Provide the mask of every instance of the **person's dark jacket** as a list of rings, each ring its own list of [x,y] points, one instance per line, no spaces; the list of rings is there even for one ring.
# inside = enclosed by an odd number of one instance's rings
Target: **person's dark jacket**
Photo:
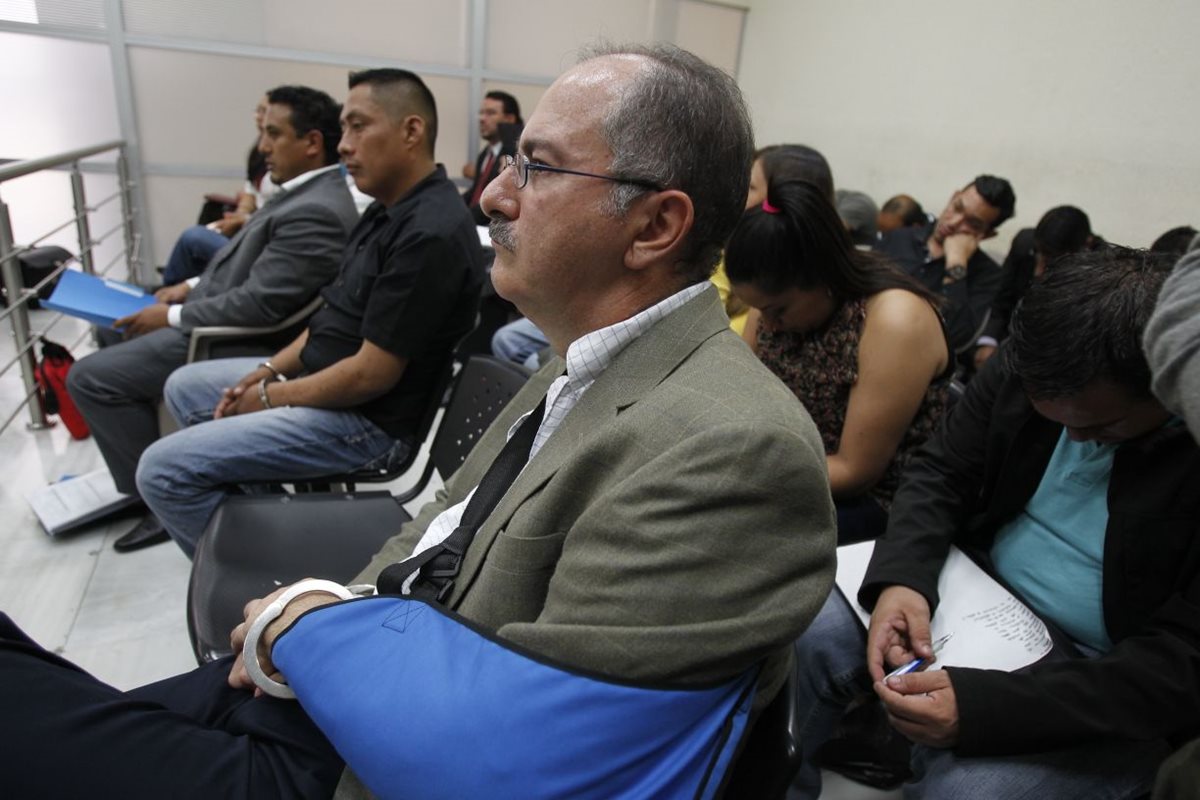
[[[1026,228],[1019,231],[1014,238],[1009,252],[1001,268],[1002,274],[1000,284],[992,303],[990,315],[981,335],[991,337],[998,343],[1003,341],[1008,337],[1010,319],[1018,301],[1023,297],[1033,279],[1036,268],[1036,253],[1034,247],[1035,228]]]
[[[1104,738],[1183,741],[1200,733],[1200,449],[1183,425],[1169,424],[1117,448],[1108,491],[1109,518],[1105,536],[1102,595],[1104,619],[1114,649],[1099,658],[1040,663],[1018,673],[949,667],[960,713],[958,753],[969,757],[1043,751]],[[999,357],[992,357],[974,380],[938,432],[916,453],[897,490],[885,536],[878,541],[858,600],[872,609],[882,589],[899,583],[920,592],[936,610],[938,576],[951,542],[986,565],[996,531],[1024,508],[1037,488],[1064,428],[1036,414],[1015,377],[1007,375]]]
[[[926,243],[934,230],[935,222],[923,227],[909,227],[897,229],[886,234],[877,242],[875,249],[923,284],[932,292],[945,298],[941,310],[950,342],[956,354],[972,351],[989,312],[1002,277],[1001,267],[979,247],[968,261],[966,277],[946,285],[945,257],[930,259]]]

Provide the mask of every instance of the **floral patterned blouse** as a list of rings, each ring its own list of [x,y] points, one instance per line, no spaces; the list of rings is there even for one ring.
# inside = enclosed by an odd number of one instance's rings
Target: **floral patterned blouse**
[[[866,298],[861,298],[843,304],[823,329],[802,333],[781,331],[767,332],[760,326],[758,333],[759,356],[763,363],[793,391],[805,406],[820,431],[827,455],[838,451],[851,389],[858,379],[858,349],[866,316]],[[887,511],[898,484],[900,475],[913,450],[928,438],[938,423],[946,407],[949,382],[953,369],[953,363],[930,385],[893,458],[882,477],[868,494]]]

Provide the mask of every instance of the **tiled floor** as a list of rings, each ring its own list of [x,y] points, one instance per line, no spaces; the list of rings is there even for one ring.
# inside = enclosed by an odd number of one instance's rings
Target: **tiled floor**
[[[184,606],[190,562],[172,543],[121,555],[112,550],[112,542],[135,524],[137,517],[103,523],[57,538],[46,536],[23,498],[25,492],[67,474],[79,474],[104,466],[93,440],[73,441],[61,424],[44,431],[27,431],[24,411],[0,438],[0,512],[8,523],[0,529],[0,608],[44,647],[60,653],[115,687],[128,688],[187,670],[195,664],[186,635]],[[823,796],[835,800],[893,800],[899,792],[880,793],[830,774]],[[9,414],[24,394],[16,369],[0,377],[0,421]],[[83,324],[66,318],[51,331],[50,338],[69,345],[86,332]],[[7,323],[0,322],[0,365],[11,359],[14,350]],[[55,316],[41,310],[31,314],[34,329],[47,326]],[[437,489],[434,485],[406,507],[413,514]],[[73,351],[78,359],[91,349],[87,340]],[[405,486],[403,478],[393,489]]]

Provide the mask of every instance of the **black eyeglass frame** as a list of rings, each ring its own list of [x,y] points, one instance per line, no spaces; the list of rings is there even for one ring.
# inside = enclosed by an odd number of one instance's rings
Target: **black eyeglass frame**
[[[624,178],[557,167],[533,162],[526,156],[522,154],[515,155],[503,155],[501,164],[502,170],[513,166],[516,171],[516,188],[521,191],[528,183],[530,173],[536,171],[566,174],[601,179],[617,183],[633,185],[652,191],[664,191],[665,187],[647,180],[632,178]]]

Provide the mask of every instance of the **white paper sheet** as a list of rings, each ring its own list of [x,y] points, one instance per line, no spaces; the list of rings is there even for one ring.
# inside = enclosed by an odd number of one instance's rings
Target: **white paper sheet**
[[[48,534],[54,535],[97,519],[137,502],[138,497],[117,492],[111,475],[107,469],[102,469],[30,491],[24,496]]]
[[[952,547],[939,577],[938,586],[940,604],[931,622],[931,635],[934,640],[949,633],[953,635],[938,655],[937,661],[930,669],[948,666],[962,666],[1012,671],[1037,661],[1050,651],[1052,642],[1044,623],[1018,599],[983,571],[957,548]],[[866,626],[870,619],[869,613],[859,605],[856,599],[874,548],[874,541],[838,547],[837,585]]]

